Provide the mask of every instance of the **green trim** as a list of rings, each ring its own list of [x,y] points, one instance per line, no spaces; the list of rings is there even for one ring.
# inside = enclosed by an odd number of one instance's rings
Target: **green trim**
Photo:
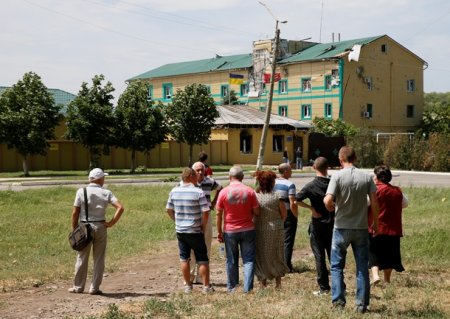
[[[300,109],[301,115],[301,119],[304,120],[311,120],[312,118],[312,108],[311,104],[302,104],[301,107],[301,111]],[[304,116],[303,107],[306,107],[304,106],[308,107],[309,112],[310,116],[308,117],[306,117]]]
[[[288,96],[290,97],[285,96],[273,98],[273,101],[296,101],[307,100],[316,99],[329,98],[333,98],[340,97],[340,95],[338,94],[323,94],[319,95],[315,95],[297,96]]]
[[[286,105],[280,105],[282,106],[278,106],[278,115],[288,117],[288,106]],[[282,113],[282,108],[285,108],[286,109],[285,114],[284,116]]]
[[[162,83],[162,100],[168,102],[166,101],[171,101],[173,96],[173,84],[171,83]],[[167,98],[167,95],[165,95],[166,89],[167,87],[171,89],[169,90],[170,94],[170,98]]]
[[[338,69],[339,71],[339,78],[340,76],[339,83],[339,119],[341,119],[342,120],[344,116],[343,111],[343,89],[344,85],[343,81],[344,77],[344,62],[342,58],[340,59],[339,60],[339,65]]]
[[[223,98],[228,94],[230,93],[229,86],[228,84],[222,84],[220,88],[220,97]],[[226,88],[227,92],[227,94],[223,94],[223,89]]]
[[[289,91],[288,86],[288,80],[280,80],[278,84],[278,94],[288,94]],[[285,92],[281,92],[281,84],[284,83],[285,83],[285,88],[286,88]]]
[[[151,101],[152,100],[154,100],[153,93],[153,85],[148,85],[147,90],[148,88],[148,92],[147,99]]]
[[[326,75],[324,78],[324,91],[332,91],[333,87],[331,84],[331,82],[332,76],[330,75]],[[327,89],[327,80],[330,80],[328,81],[329,83],[329,87],[331,88]]]
[[[243,97],[247,97],[248,95],[249,87],[249,83],[247,82],[245,82],[241,84],[240,87],[240,96]],[[243,88],[244,90],[245,86],[247,86],[247,92],[245,95],[243,92]]]
[[[300,92],[305,93],[312,93],[313,87],[312,89],[311,77],[302,77],[300,83]],[[310,82],[310,86],[311,86],[310,90],[308,91],[303,90],[303,81],[308,81]]]

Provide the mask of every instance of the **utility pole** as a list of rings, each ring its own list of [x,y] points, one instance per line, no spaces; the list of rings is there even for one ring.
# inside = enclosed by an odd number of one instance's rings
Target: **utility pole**
[[[264,156],[267,137],[270,121],[271,112],[272,106],[275,77],[277,60],[280,31],[278,28],[279,21],[265,4],[261,2],[258,2],[266,8],[276,21],[275,36],[275,40],[272,58],[272,69],[270,83],[270,87],[268,101],[265,114],[265,120],[262,133],[256,167],[257,170],[262,170],[262,166],[264,161]],[[280,23],[287,23],[287,21],[280,21]]]

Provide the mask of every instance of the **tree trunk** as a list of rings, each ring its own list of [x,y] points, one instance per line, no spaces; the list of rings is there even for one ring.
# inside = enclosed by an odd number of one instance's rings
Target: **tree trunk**
[[[27,160],[27,156],[25,155],[23,155],[23,160],[22,165],[23,163],[23,169],[24,175],[25,177],[29,177],[30,176],[29,173],[28,165]]]
[[[134,149],[132,149],[131,156],[131,173],[135,173],[136,163],[136,154]]]
[[[91,169],[95,168],[94,157],[94,151],[91,147],[89,150],[89,170],[93,170]]]
[[[191,143],[189,146],[189,162],[188,167],[192,167],[192,158],[193,150],[193,146]]]

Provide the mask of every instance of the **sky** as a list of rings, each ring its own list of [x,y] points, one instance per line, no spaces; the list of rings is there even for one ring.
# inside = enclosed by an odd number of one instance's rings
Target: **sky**
[[[224,55],[251,53],[253,41],[275,37],[275,19],[289,21],[280,25],[281,38],[292,40],[312,38],[308,41],[327,43],[332,41],[332,33],[340,35],[341,40],[346,40],[386,34],[427,62],[429,67],[424,71],[424,92],[450,92],[450,0],[263,0],[266,7],[255,0],[43,0],[0,0],[0,86],[11,86],[21,79],[26,72],[32,71],[38,74],[46,86],[77,94],[83,81],[90,83],[95,74],[103,74],[114,86],[116,100],[125,89],[127,79],[165,64],[211,58],[217,54]]]

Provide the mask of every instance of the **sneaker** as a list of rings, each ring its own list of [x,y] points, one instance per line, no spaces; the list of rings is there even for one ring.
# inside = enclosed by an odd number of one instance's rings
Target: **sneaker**
[[[193,286],[191,285],[185,285],[184,288],[184,293],[189,294],[192,292],[193,288]]]
[[[318,291],[314,291],[313,294],[315,296],[324,296],[329,294],[329,290],[320,290]]]
[[[71,293],[83,293],[83,290],[79,288],[75,287],[72,287],[68,289],[68,292]]]
[[[91,295],[102,295],[102,291],[97,289],[98,290],[90,290],[89,293]]]
[[[368,310],[366,306],[357,306],[356,308],[356,312],[359,313],[363,314],[367,312],[368,312]]]
[[[214,288],[211,284],[207,286],[203,286],[203,291],[202,289],[203,294],[210,294],[214,292],[215,290]]]
[[[345,302],[341,301],[337,301],[332,303],[332,308],[335,309],[339,309],[341,310],[345,308]]]

